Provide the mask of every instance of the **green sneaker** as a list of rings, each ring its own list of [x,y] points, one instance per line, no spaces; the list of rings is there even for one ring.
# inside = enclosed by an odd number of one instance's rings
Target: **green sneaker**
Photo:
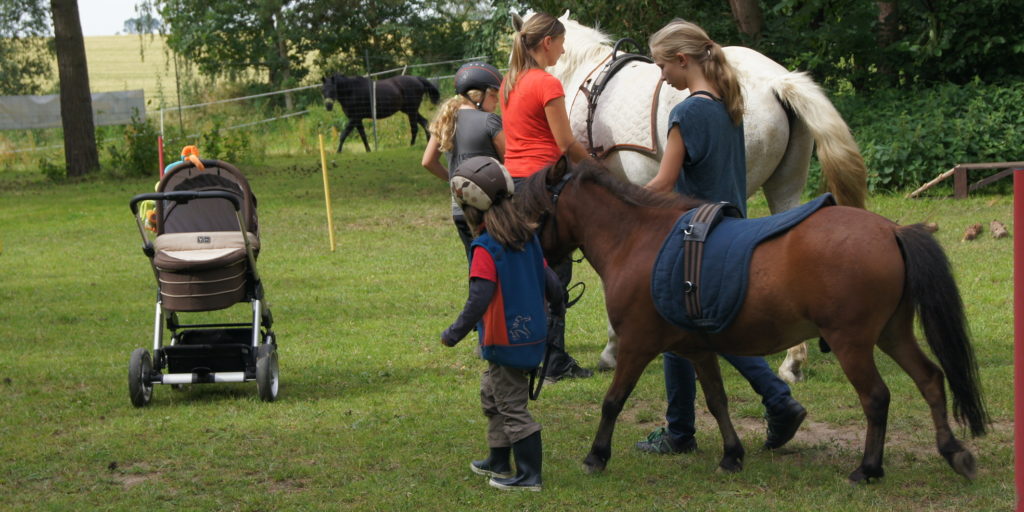
[[[680,446],[673,442],[665,427],[660,427],[650,433],[645,441],[640,441],[635,444],[636,449],[646,453],[665,454],[691,453],[697,450],[697,444],[693,436],[682,442]]]

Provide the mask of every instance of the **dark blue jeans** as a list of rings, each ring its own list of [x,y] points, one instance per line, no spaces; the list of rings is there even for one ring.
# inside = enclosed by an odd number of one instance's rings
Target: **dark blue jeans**
[[[668,404],[666,412],[666,420],[668,424],[668,432],[676,442],[695,436],[695,414],[696,380],[695,371],[690,361],[673,353],[667,352],[663,356],[664,371]],[[747,379],[751,386],[762,398],[762,403],[769,413],[779,407],[786,404],[791,398],[791,391],[788,385],[776,376],[763,357],[720,355]]]

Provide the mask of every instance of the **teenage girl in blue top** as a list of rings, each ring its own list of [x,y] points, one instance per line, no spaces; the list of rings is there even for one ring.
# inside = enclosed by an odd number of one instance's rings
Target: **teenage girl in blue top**
[[[746,167],[742,119],[743,99],[736,73],[726,59],[721,47],[709,38],[702,28],[692,23],[676,19],[650,37],[649,44],[652,56],[667,84],[679,90],[691,90],[691,95],[671,110],[666,145],[658,173],[646,187],[663,192],[671,191],[712,201],[726,201],[738,207],[746,215]],[[651,453],[680,453],[696,451],[694,406],[696,391],[694,369],[690,361],[667,351],[663,356],[668,406],[666,413],[667,428],[657,429],[635,446],[640,450]],[[765,447],[771,449],[780,447],[791,439],[806,415],[806,411],[791,395],[789,387],[773,373],[764,358],[723,355],[749,382],[755,391],[762,396],[768,427]]]

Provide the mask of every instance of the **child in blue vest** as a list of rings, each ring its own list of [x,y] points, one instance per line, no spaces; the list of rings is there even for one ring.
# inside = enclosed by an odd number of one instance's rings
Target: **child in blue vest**
[[[528,412],[530,373],[540,365],[545,352],[549,304],[553,315],[562,315],[564,310],[561,284],[557,277],[545,264],[539,242],[534,233],[535,227],[511,201],[515,186],[509,173],[496,159],[481,156],[464,160],[450,179],[453,196],[462,208],[467,222],[476,236],[472,243],[469,296],[459,317],[441,336],[442,345],[454,347],[475,325],[479,332],[482,357],[489,362],[481,380],[481,405],[488,422],[487,440],[490,451],[488,458],[471,462],[470,468],[473,473],[491,477],[488,484],[499,489],[540,491],[542,459],[541,427]],[[512,474],[511,457],[514,453],[517,473]]]

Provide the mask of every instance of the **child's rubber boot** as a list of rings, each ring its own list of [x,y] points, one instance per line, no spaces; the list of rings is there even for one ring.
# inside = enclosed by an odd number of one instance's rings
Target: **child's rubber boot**
[[[542,487],[541,471],[542,467],[542,444],[540,430],[513,444],[512,449],[515,456],[517,471],[516,476],[511,478],[490,478],[489,486],[504,490],[514,490],[541,491]]]
[[[485,476],[499,478],[509,478],[513,476],[510,460],[511,452],[511,447],[491,447],[489,457],[484,460],[475,460],[471,462],[470,468],[473,473]]]

